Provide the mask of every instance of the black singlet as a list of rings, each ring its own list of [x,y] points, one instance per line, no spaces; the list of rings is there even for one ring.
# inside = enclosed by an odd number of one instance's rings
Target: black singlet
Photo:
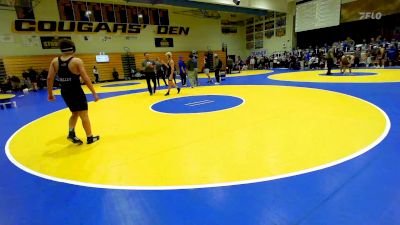
[[[66,61],[62,61],[59,56],[58,61],[59,68],[58,69],[58,76],[61,88],[61,94],[65,102],[69,108],[72,112],[81,111],[87,110],[88,108],[86,96],[82,90],[79,75],[74,74],[69,70],[68,66],[73,57],[70,58]]]

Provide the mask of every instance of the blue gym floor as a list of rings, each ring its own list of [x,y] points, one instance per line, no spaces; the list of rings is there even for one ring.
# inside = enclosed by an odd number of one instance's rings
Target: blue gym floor
[[[266,75],[249,76],[227,78],[222,85],[275,85],[308,87],[335,91],[361,98],[374,104],[386,112],[391,122],[391,128],[386,138],[373,149],[358,157],[338,165],[314,172],[276,180],[250,184],[222,187],[179,190],[146,191],[102,189],[78,186],[48,180],[26,173],[11,163],[6,156],[4,148],[9,137],[22,126],[40,117],[66,107],[60,99],[54,103],[47,102],[47,92],[44,90],[21,97],[16,97],[18,108],[10,108],[0,111],[1,136],[0,143],[3,147],[0,156],[0,225],[222,225],[363,225],[400,225],[400,83],[321,83],[278,81],[268,79]],[[100,94],[104,98],[146,91],[142,90]],[[276,70],[269,75],[291,71],[287,70]],[[201,84],[207,83],[202,79]],[[41,135],[38,129],[37,136]]]

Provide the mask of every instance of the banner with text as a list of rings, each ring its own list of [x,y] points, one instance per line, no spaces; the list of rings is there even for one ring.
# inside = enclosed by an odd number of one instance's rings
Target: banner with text
[[[41,36],[40,38],[43,50],[44,49],[58,49],[59,47],[59,41],[63,39],[70,39],[71,41],[71,37],[63,36],[64,37],[56,36]]]
[[[155,38],[155,47],[174,47],[173,40],[173,38]]]

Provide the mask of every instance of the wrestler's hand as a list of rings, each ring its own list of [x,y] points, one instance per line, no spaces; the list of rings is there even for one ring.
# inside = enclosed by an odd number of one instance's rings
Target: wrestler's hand
[[[97,93],[93,95],[95,100],[94,101],[96,102],[100,100],[100,98]]]
[[[48,97],[48,101],[52,102],[56,100],[54,95],[53,94],[49,94]]]

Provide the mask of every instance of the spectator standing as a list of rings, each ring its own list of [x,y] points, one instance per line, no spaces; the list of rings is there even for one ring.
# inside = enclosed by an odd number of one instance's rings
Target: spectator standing
[[[99,74],[98,70],[96,66],[94,66],[93,69],[93,73],[95,77],[95,83],[98,83],[99,81]]]
[[[219,85],[220,83],[220,71],[222,66],[222,62],[219,58],[217,54],[215,54],[214,57],[214,68],[216,83],[214,84]]]
[[[182,82],[182,86],[186,87],[187,86],[186,83],[186,78],[187,74],[185,62],[183,61],[183,57],[181,56],[179,56],[179,60],[178,63],[180,75]]]
[[[149,58],[149,53],[144,53],[144,55],[145,59],[142,62],[142,66],[143,72],[145,75],[149,93],[152,95],[156,92],[156,85],[155,68],[155,62]],[[152,80],[153,84],[153,88],[151,85],[150,80]]]

